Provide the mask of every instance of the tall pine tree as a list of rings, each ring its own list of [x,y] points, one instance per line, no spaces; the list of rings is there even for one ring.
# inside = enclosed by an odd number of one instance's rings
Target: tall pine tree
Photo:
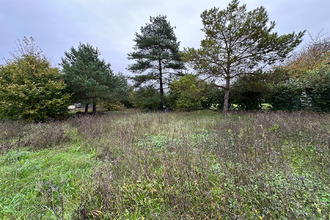
[[[143,27],[141,27],[141,33],[136,33],[134,51],[128,54],[128,59],[137,61],[133,64],[128,66],[128,70],[133,72],[139,74],[133,78],[137,87],[147,83],[157,83],[159,87],[161,102],[160,109],[163,109],[165,105],[164,92],[164,85],[168,84],[175,77],[180,75],[180,70],[185,68],[179,53],[179,43],[170,24],[166,19],[166,16],[158,16],[156,17],[150,17],[150,22]]]

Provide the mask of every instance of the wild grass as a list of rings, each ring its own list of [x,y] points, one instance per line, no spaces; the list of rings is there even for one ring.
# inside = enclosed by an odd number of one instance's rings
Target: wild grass
[[[17,127],[3,122],[6,132],[2,134],[0,164],[0,174],[5,177],[0,179],[0,214],[3,218],[40,219],[145,219],[241,219],[328,219],[330,203],[329,170],[329,151],[330,135],[329,115],[309,112],[260,112],[233,114],[224,119],[218,112],[198,111],[197,112],[157,113],[123,112],[97,116],[85,116],[73,118],[68,121],[51,124],[27,124]],[[49,127],[54,127],[54,135],[43,143],[46,139],[37,136],[47,137]]]

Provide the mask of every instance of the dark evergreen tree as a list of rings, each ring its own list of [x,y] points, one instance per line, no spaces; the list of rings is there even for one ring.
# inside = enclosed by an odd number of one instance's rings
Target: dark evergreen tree
[[[62,60],[61,66],[62,65],[64,74],[63,77],[68,86],[68,90],[72,93],[73,101],[85,103],[85,112],[88,112],[88,104],[93,103],[93,111],[95,114],[97,103],[103,100],[112,100],[123,93],[123,89],[127,88],[127,83],[125,78],[121,74],[115,75],[111,69],[109,64],[99,58],[100,54],[97,48],[93,48],[90,44],[80,44],[76,50],[73,46],[69,52],[65,52],[65,56]]]
[[[150,22],[143,27],[141,27],[141,33],[136,33],[134,52],[128,54],[128,59],[137,61],[133,64],[128,66],[128,70],[140,75],[133,77],[136,87],[146,83],[157,83],[159,87],[161,101],[160,108],[161,110],[165,104],[164,93],[164,85],[168,84],[172,79],[180,74],[180,70],[184,69],[184,64],[181,59],[179,52],[179,43],[170,24],[166,19],[166,16],[159,16],[155,17],[150,17]]]
[[[213,79],[216,84],[225,90],[223,114],[226,115],[228,111],[230,84],[232,79],[248,74],[258,72],[261,67],[284,59],[301,41],[304,32],[294,33],[280,36],[275,32],[271,32],[275,26],[275,22],[270,22],[265,8],[260,7],[252,11],[246,11],[246,5],[239,6],[239,0],[232,0],[226,9],[222,10],[215,8],[204,11],[201,15],[204,27],[205,38],[201,43],[201,48],[197,50],[192,48],[185,51],[185,60],[190,62],[196,71],[207,79]],[[225,85],[221,84],[224,79]]]

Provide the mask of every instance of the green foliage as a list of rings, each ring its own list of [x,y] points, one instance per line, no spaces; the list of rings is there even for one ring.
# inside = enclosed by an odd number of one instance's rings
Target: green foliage
[[[197,76],[188,74],[184,76],[182,76],[179,80],[175,80],[169,85],[170,89],[168,98],[171,109],[182,110],[193,110],[202,109],[202,101],[207,99],[203,95],[204,90],[205,92],[206,87],[206,83],[199,80]]]
[[[155,110],[159,109],[162,102],[159,95],[159,91],[158,91],[151,86],[149,86],[144,88],[142,87],[137,90],[138,91],[133,91],[130,96],[130,102],[134,104],[132,105],[143,110]]]
[[[281,68],[277,68],[273,71],[268,73],[259,73],[257,74],[244,76],[233,83],[232,91],[230,96],[231,102],[237,105],[236,109],[253,110],[262,109],[266,102],[272,110],[286,110],[291,111],[307,109],[317,111],[329,111],[329,102],[330,98],[329,83],[330,80],[329,75],[330,74],[329,65],[324,64],[321,68],[301,74],[297,77],[293,77],[287,69]]]
[[[188,75],[183,76],[178,80],[174,80],[169,86],[170,90],[167,99],[169,105],[171,109],[190,111],[191,110],[208,109],[212,107],[215,110],[222,108],[223,100],[223,91],[213,84],[208,84],[198,78],[198,76],[188,74]]]
[[[202,93],[202,95],[207,99],[203,99],[201,103],[204,110],[205,109],[219,110],[223,108],[224,92],[224,90],[216,86],[212,83],[207,85],[205,89]]]
[[[101,101],[115,101],[120,100],[123,95],[127,95],[128,86],[125,77],[121,74],[115,75],[111,69],[109,64],[99,58],[100,54],[97,48],[93,48],[90,44],[80,44],[76,50],[73,46],[69,52],[65,52],[65,56],[62,60],[61,66],[62,65],[64,74],[63,77],[68,87],[68,91],[72,93],[73,101],[77,102],[81,102],[85,104],[91,103],[95,104]]]
[[[327,58],[329,54],[329,46],[330,44],[329,37],[322,39],[319,34],[316,38],[311,37],[311,41],[298,53],[294,54],[293,58],[289,59],[286,65],[275,69],[275,71],[268,74],[268,79],[267,79],[269,86],[271,92],[266,99],[266,102],[269,102],[274,110],[296,110],[307,109],[317,111],[329,111],[329,107],[330,93],[329,89],[330,85],[329,80],[330,67]]]
[[[320,69],[308,72],[304,80],[305,82],[305,90],[307,97],[309,97],[311,102],[312,108],[317,111],[325,111],[329,112],[330,110],[330,65],[328,64],[320,68]]]
[[[192,48],[185,50],[184,59],[192,64],[192,67],[201,75],[209,79],[213,78],[215,82],[220,82],[224,79],[226,84],[222,87],[225,89],[224,108],[224,115],[228,110],[230,83],[231,79],[247,74],[255,72],[261,66],[267,64],[271,64],[278,60],[283,60],[301,41],[304,31],[297,34],[293,33],[279,36],[276,32],[271,33],[275,26],[275,22],[270,22],[268,27],[269,18],[265,8],[260,7],[252,11],[246,11],[246,5],[239,6],[239,0],[232,0],[226,9],[222,10],[215,8],[204,11],[201,16],[203,21],[204,28],[202,29],[206,36],[201,43],[201,48],[197,50]]]
[[[56,68],[52,68],[49,61],[36,52],[32,51],[31,53],[18,56],[16,56],[14,60],[9,61],[4,66],[0,67],[0,118],[17,119],[22,119],[30,121],[44,121],[51,118],[56,119],[64,116],[67,112],[67,108],[70,98],[69,94],[63,93],[66,86],[60,78],[59,70]],[[24,43],[29,44],[30,43],[26,37]]]
[[[140,75],[133,77],[136,86],[147,83],[156,83],[159,85],[160,97],[162,101],[161,108],[165,105],[164,92],[164,86],[170,82],[174,76],[180,75],[179,71],[184,69],[184,65],[179,54],[179,43],[169,22],[167,21],[166,16],[159,16],[155,17],[150,17],[150,22],[143,27],[141,27],[141,33],[136,33],[134,52],[128,54],[128,58],[137,62],[130,65],[127,69]]]
[[[293,78],[290,79],[285,81],[274,85],[271,85],[271,94],[268,98],[267,96],[266,102],[272,105],[272,110],[290,110],[288,111],[296,110],[300,110],[302,109],[301,102],[301,98],[303,91],[303,87],[302,83]]]
[[[266,84],[267,75],[263,73],[255,73],[257,74],[243,76],[233,83],[232,87],[232,91],[230,96],[231,102],[238,105],[238,109],[247,110],[258,110],[262,108],[262,103],[264,103],[265,99],[269,92],[269,87],[267,83]]]
[[[119,111],[124,109],[125,107],[121,102],[117,101],[118,102],[102,102],[101,105],[102,107],[107,109],[109,111]]]
[[[76,203],[79,202],[81,185],[85,178],[89,178],[92,166],[95,166],[95,158],[91,155],[85,152],[80,151],[64,152],[58,149],[48,149],[37,152],[13,150],[4,155],[0,155],[0,173],[4,178],[0,178],[0,219],[59,219],[63,215],[65,219],[70,219],[72,210],[76,207]]]
[[[302,76],[301,74],[299,78],[293,77],[290,78],[281,82],[276,82],[270,81],[270,94],[266,97],[266,102],[271,104],[273,110],[294,110],[309,109],[317,111],[329,111],[330,89],[330,70],[329,65],[324,65],[319,69],[313,71],[309,71]]]

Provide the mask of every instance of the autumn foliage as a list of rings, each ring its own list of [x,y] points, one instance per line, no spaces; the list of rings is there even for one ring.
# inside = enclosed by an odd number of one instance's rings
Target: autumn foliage
[[[67,106],[71,95],[62,92],[66,86],[60,78],[59,69],[51,67],[50,62],[45,58],[35,53],[28,53],[7,62],[7,64],[0,67],[0,118],[17,119],[24,119],[30,121],[43,121],[50,118],[57,118],[63,116],[67,111]]]

